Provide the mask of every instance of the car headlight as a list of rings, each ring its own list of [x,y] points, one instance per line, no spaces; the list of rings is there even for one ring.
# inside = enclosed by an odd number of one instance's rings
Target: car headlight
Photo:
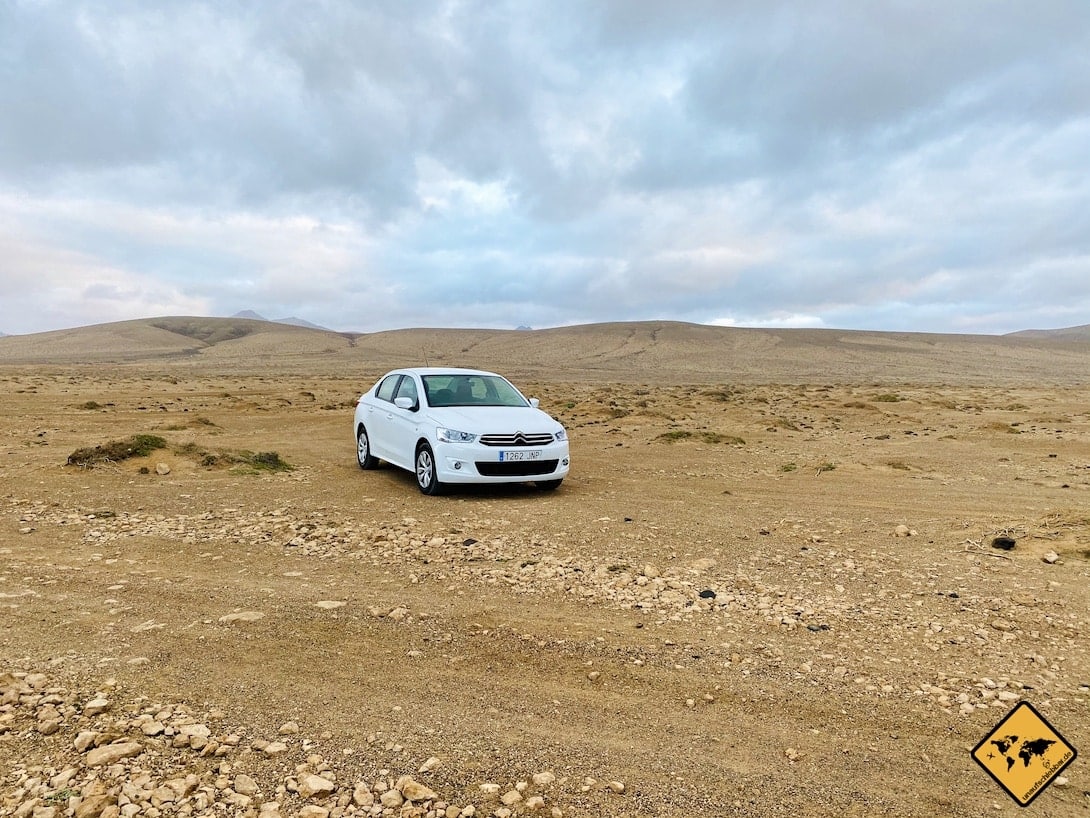
[[[558,442],[563,442],[567,440],[567,435],[565,430],[561,428],[561,430],[555,433],[555,440]]]
[[[447,428],[439,427],[436,431],[437,439],[442,442],[449,443],[471,443],[475,441],[478,435],[469,433]]]

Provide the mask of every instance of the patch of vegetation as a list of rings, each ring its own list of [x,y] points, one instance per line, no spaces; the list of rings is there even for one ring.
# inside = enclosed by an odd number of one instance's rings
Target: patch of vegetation
[[[872,397],[872,401],[880,403],[886,402],[887,403],[901,402],[904,399],[895,394],[889,393],[883,393]]]
[[[93,400],[90,400],[86,402],[77,406],[76,408],[91,411],[99,410],[104,408],[104,406]]]
[[[686,430],[674,430],[660,434],[656,439],[671,443],[691,438],[694,434],[690,431]]]
[[[240,457],[244,463],[259,471],[270,471],[277,472],[295,470],[293,466],[282,459],[276,451],[254,453],[248,452],[241,452]]]
[[[720,402],[729,402],[734,396],[732,392],[728,389],[720,389],[708,390],[702,393],[703,395],[713,400]]]
[[[778,417],[773,419],[770,429],[773,430],[780,428],[786,429],[792,431],[798,431],[800,430],[797,424],[790,420],[782,417]]]
[[[294,470],[294,466],[283,460],[277,452],[223,451],[210,451],[192,442],[174,448],[176,454],[192,459],[204,468],[213,468],[221,466],[233,467],[244,473],[256,473],[265,471],[278,472]]]
[[[71,798],[80,794],[78,790],[66,788],[50,793],[43,797],[43,801],[50,804],[66,804]]]
[[[793,463],[787,463],[780,466],[780,471],[783,473],[789,473],[797,471],[797,464]]]
[[[159,436],[147,434],[137,434],[123,440],[113,441],[99,446],[77,449],[68,457],[67,464],[90,468],[102,463],[116,462],[131,458],[148,456],[154,451],[167,448],[167,441]]]
[[[836,469],[836,465],[830,462],[826,462],[817,467],[817,473],[819,474],[832,471]]]
[[[841,405],[846,408],[869,410],[875,410],[877,407],[870,403],[863,401],[856,400],[845,403]]]
[[[902,461],[897,460],[893,461],[889,461],[887,464],[891,469],[909,471],[910,467]]]
[[[745,445],[745,440],[740,437],[731,435],[726,435],[714,432],[705,432],[701,434],[702,441],[711,444]]]
[[[991,431],[995,431],[1010,434],[1020,434],[1019,430],[1012,424],[997,421],[986,424],[984,428]]]

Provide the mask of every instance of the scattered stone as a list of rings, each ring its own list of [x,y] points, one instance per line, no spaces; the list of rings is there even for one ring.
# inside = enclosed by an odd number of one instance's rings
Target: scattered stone
[[[411,778],[405,778],[398,782],[398,788],[405,800],[412,802],[428,801],[437,799],[439,795],[423,784],[415,781]]]
[[[293,721],[289,721],[280,726],[278,731],[280,735],[297,735],[300,731],[299,724]]]
[[[240,773],[235,778],[233,786],[233,790],[237,793],[244,795],[251,796],[255,795],[258,791],[258,786],[255,780],[248,775]]]
[[[171,469],[169,465],[161,462],[156,465],[155,470],[156,474],[160,476],[165,476],[171,474]]]
[[[298,792],[301,797],[305,799],[317,796],[328,795],[336,791],[336,784],[329,780],[318,775],[312,774],[308,774],[300,777],[298,783]]]
[[[1049,551],[1041,557],[1043,561],[1048,564],[1056,564],[1060,562],[1060,556],[1054,551]]]
[[[242,611],[228,614],[219,618],[219,622],[223,624],[231,624],[237,622],[252,622],[257,621],[265,617],[264,612],[254,611]]]
[[[88,767],[108,766],[124,759],[131,758],[141,754],[144,750],[144,746],[137,742],[119,742],[95,748],[87,753],[85,760]]]
[[[316,606],[324,610],[334,610],[348,605],[345,601],[331,600],[324,600],[316,603]]]
[[[418,771],[420,773],[425,773],[430,772],[440,766],[442,762],[439,758],[433,756],[426,760],[421,766]]]

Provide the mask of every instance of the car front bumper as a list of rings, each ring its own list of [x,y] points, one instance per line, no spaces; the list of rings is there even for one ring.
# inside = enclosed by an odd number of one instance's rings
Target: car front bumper
[[[440,443],[435,446],[435,458],[438,481],[445,483],[513,483],[563,479],[569,473],[570,461],[569,447],[566,442],[525,449],[511,448],[505,449],[475,444]]]

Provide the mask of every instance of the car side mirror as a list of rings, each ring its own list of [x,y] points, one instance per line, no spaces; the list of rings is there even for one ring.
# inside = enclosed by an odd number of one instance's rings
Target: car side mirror
[[[529,401],[531,407],[536,409],[539,408],[539,399],[535,398],[530,398]]]
[[[394,404],[399,408],[406,410],[415,410],[416,404],[414,400],[405,396],[400,396],[395,399]]]

